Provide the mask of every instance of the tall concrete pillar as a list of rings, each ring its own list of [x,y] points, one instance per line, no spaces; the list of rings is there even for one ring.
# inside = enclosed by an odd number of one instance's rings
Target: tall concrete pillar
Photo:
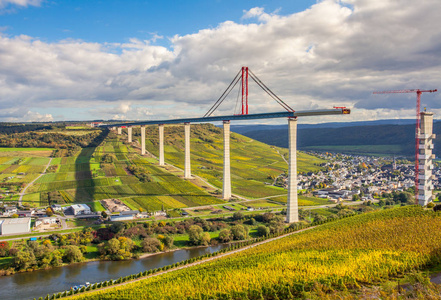
[[[165,165],[164,160],[164,124],[159,124],[159,165],[161,166]]]
[[[123,128],[119,127],[117,129],[117,134],[120,135],[122,134],[122,129]]]
[[[230,121],[223,121],[224,154],[223,175],[223,199],[228,201],[231,197],[231,186],[230,163]]]
[[[289,152],[288,189],[287,212],[286,218],[286,222],[290,223],[299,221],[298,212],[297,179],[297,166],[296,162],[297,138],[297,119],[293,118],[288,119],[289,131]]]
[[[146,150],[145,143],[145,136],[146,138],[145,130],[145,128],[146,130],[145,125],[141,125],[141,154],[144,155],[145,155]]]
[[[190,152],[190,123],[186,123],[184,124],[185,146],[185,157],[184,174],[184,178],[186,179],[190,179],[191,177],[191,171]]]
[[[128,142],[131,143],[132,141],[132,127],[128,127],[128,133],[127,131],[128,135]]]

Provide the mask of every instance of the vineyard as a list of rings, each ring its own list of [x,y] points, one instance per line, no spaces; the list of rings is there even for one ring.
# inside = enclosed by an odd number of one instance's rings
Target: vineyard
[[[108,289],[74,297],[74,299],[290,299],[297,298],[312,290],[318,282],[329,292],[333,290],[358,290],[362,287],[391,280],[416,269],[441,264],[440,238],[441,214],[425,210],[419,207],[403,207],[364,214],[322,225],[314,229],[271,242],[204,264]]]
[[[51,152],[44,148],[47,157],[42,156],[38,149],[28,148],[30,153],[35,152],[39,155],[15,156],[20,151],[4,152],[4,154],[12,153],[10,157],[0,156],[0,180],[17,184],[17,193],[22,184],[26,185],[40,175],[50,161],[49,170],[28,188],[22,202],[31,207],[42,207],[57,203],[63,205],[74,203],[91,203],[105,199],[118,198],[134,209],[142,209],[146,211],[156,211],[163,208],[170,210],[189,207],[221,204],[226,203],[219,198],[217,188],[222,188],[222,161],[223,149],[220,129],[210,124],[192,126],[192,172],[204,178],[216,187],[207,190],[201,187],[203,184],[183,179],[179,172],[171,167],[164,168],[159,167],[156,158],[139,156],[136,148],[125,143],[126,135],[118,136],[112,131],[95,147],[83,147],[65,157],[54,157],[50,160]],[[241,136],[232,132],[232,188],[235,193],[253,198],[286,195],[286,189],[270,186],[275,177],[286,171],[287,165],[282,156],[287,156],[287,149],[277,149]],[[166,150],[166,161],[183,168],[183,142],[179,126],[167,127]],[[319,164],[324,161],[304,154],[299,154],[299,171],[320,170]],[[158,152],[156,127],[149,127],[147,146],[152,153]],[[7,196],[6,201],[17,201],[18,194]],[[282,196],[277,202],[286,203],[286,196]],[[300,202],[301,205],[314,205],[311,201]],[[135,140],[139,133],[139,128],[134,128]],[[60,154],[54,149],[52,156]],[[138,169],[137,173],[130,171]]]
[[[248,197],[257,198],[285,194],[287,190],[269,185],[273,182],[272,177],[276,177],[287,171],[287,164],[282,157],[288,158],[287,149],[273,147],[235,133],[231,133],[231,168],[233,193]],[[191,157],[192,173],[202,177],[218,188],[222,188],[223,144],[222,129],[210,124],[199,124],[191,126]],[[165,161],[183,169],[184,165],[184,152],[183,129],[179,126],[165,126]],[[317,171],[321,169],[319,165],[325,161],[316,157],[302,153],[298,153],[298,172]],[[150,152],[158,156],[158,131],[156,126],[146,126],[146,148]],[[139,136],[141,131],[135,128],[134,133]]]

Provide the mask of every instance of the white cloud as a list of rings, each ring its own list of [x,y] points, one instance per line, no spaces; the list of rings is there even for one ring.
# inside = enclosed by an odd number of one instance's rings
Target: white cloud
[[[43,1],[44,0],[0,0],[0,8],[6,7],[6,6],[10,5],[14,5],[22,7],[33,6],[40,6]]]
[[[7,120],[7,112],[16,115],[21,107],[39,111],[42,106],[50,113],[51,108],[66,107],[64,118],[70,119],[69,107],[84,109],[84,118],[157,119],[169,117],[202,116],[220,95],[242,66],[248,66],[269,87],[295,110],[326,108],[345,105],[354,108],[352,117],[329,117],[329,121],[380,118],[410,118],[414,117],[415,95],[404,94],[373,96],[372,91],[379,90],[414,88],[439,88],[441,75],[441,20],[437,14],[441,9],[441,2],[434,0],[415,1],[411,0],[350,0],[340,1],[324,0],[299,13],[283,16],[273,13],[269,14],[262,8],[256,7],[244,12],[243,18],[251,23],[243,24],[227,21],[212,29],[201,29],[198,33],[170,38],[172,48],[151,45],[160,36],[153,35],[151,40],[132,39],[123,44],[88,43],[78,40],[67,40],[56,43],[47,43],[29,36],[0,36],[0,119]],[[282,109],[255,85],[250,83],[250,112],[278,111]],[[238,96],[236,90],[220,108],[218,114],[232,114]],[[423,103],[433,110],[441,109],[440,95],[424,95]],[[24,116],[27,112],[20,111],[19,115]]]

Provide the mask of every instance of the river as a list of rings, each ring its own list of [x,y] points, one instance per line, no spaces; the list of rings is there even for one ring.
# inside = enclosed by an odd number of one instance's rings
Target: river
[[[4,276],[0,277],[0,299],[5,300],[30,299],[44,297],[48,294],[69,290],[73,286],[83,284],[86,282],[94,283],[117,278],[138,273],[142,271],[158,268],[198,256],[218,251],[229,246],[224,244],[215,246],[188,249],[156,254],[142,259],[123,261],[97,261],[85,263],[80,263],[67,266],[31,272],[19,273],[9,276]]]

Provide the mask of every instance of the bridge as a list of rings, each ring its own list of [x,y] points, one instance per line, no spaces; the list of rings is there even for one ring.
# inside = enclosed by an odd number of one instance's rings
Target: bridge
[[[276,97],[279,104],[288,111],[278,112],[254,114],[248,114],[248,86],[243,83],[248,83],[248,68],[242,67],[242,114],[236,115],[210,116],[225,98],[234,82],[238,82],[240,80],[235,78],[228,88],[204,117],[196,118],[171,119],[161,120],[150,120],[135,122],[131,122],[99,125],[102,127],[106,127],[117,131],[120,136],[123,128],[127,128],[128,142],[132,143],[132,128],[137,126],[141,127],[141,154],[145,155],[146,151],[145,142],[146,136],[145,125],[157,125],[159,132],[159,166],[165,166],[164,153],[164,124],[184,124],[185,149],[184,176],[185,179],[191,179],[190,144],[190,123],[203,123],[223,121],[223,179],[222,196],[224,200],[228,200],[232,197],[231,186],[230,157],[230,121],[283,118],[287,118],[289,131],[288,188],[288,193],[286,223],[299,222],[298,211],[297,182],[297,119],[301,117],[331,115],[341,115],[350,114],[350,110],[344,107],[335,107],[331,109],[300,111],[294,111],[265,86],[267,93],[271,92],[273,98]],[[264,85],[259,79],[260,85]]]

